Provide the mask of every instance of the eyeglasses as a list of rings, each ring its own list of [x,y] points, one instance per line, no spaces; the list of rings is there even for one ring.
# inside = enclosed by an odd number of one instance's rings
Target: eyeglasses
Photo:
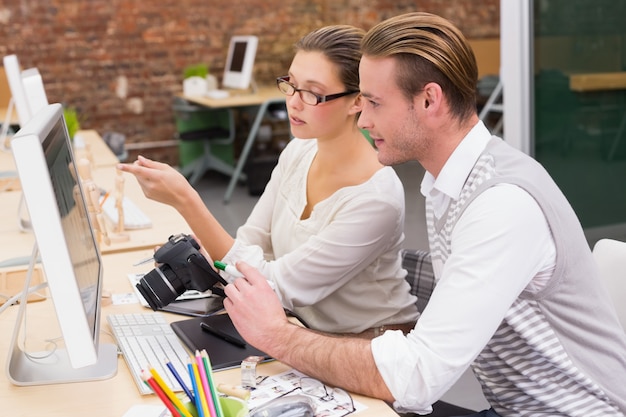
[[[319,381],[315,379],[307,377],[300,378],[300,388],[304,394],[318,399],[327,405],[331,409],[335,411],[347,411],[343,414],[340,415],[343,417],[356,411],[352,397],[345,390],[338,388],[331,388]]]
[[[296,88],[296,86],[289,82],[290,76],[283,76],[276,79],[278,89],[287,96],[292,96],[297,92],[299,93],[299,97],[305,104],[313,106],[352,94],[358,93],[360,90],[349,90],[341,93],[323,96],[308,90],[300,89]]]

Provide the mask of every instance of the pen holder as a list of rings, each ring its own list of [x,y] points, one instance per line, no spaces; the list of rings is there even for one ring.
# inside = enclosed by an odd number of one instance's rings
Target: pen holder
[[[244,417],[248,415],[248,408],[246,403],[242,400],[235,397],[220,397],[220,402],[222,409],[223,413],[223,417]]]
[[[246,402],[238,398],[234,397],[226,396],[228,397],[220,397],[219,399],[221,407],[223,413],[222,417],[246,417],[248,414],[248,407]],[[198,417],[198,415],[195,406],[191,402],[187,402],[185,405],[187,409],[194,417]]]

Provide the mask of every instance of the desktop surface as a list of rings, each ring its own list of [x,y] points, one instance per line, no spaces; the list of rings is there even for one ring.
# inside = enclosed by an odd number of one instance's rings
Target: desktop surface
[[[105,380],[80,383],[33,386],[16,386],[10,383],[4,371],[0,374],[0,400],[3,415],[14,415],[60,417],[82,416],[86,413],[94,417],[121,417],[134,405],[162,405],[157,395],[141,395],[138,390],[123,358],[118,355],[118,369],[115,377]],[[107,255],[103,257],[105,278],[104,283],[104,290],[115,296],[122,294],[133,293],[125,274],[145,272],[153,268],[149,263],[135,268],[132,263],[152,255],[151,249]],[[54,325],[48,327],[47,323],[55,323],[55,318],[49,314],[50,301],[28,303],[27,313],[27,346],[32,346],[36,350],[36,341],[46,337],[58,336]],[[152,312],[137,303],[131,304],[107,305],[102,309],[101,343],[114,343],[105,319],[108,314],[123,313],[141,313]],[[394,416],[398,415],[383,401],[355,395],[354,399],[367,406],[366,410],[359,412],[356,416]],[[4,335],[11,335],[19,306],[12,306],[0,315],[0,332]],[[216,382],[239,386],[241,381],[239,368],[214,373]],[[258,375],[274,375],[291,369],[280,362],[274,361],[258,365]],[[5,364],[10,342],[10,337],[0,337],[0,360]],[[162,312],[169,322],[187,319],[187,317]]]
[[[208,96],[187,96],[181,93],[179,97],[194,103],[204,106],[214,108],[238,107],[257,106],[270,99],[284,98],[284,94],[279,91],[275,85],[271,86],[260,86],[255,92],[236,90],[228,90],[228,97],[213,98]]]

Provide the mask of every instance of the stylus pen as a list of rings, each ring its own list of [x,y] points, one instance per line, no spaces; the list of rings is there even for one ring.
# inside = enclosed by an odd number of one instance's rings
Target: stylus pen
[[[216,336],[234,345],[242,348],[246,348],[246,343],[243,341],[228,334],[223,331],[208,324],[204,322],[201,322],[200,325],[203,330]]]
[[[235,266],[219,261],[214,261],[214,266],[218,269],[224,271],[229,274],[237,278],[243,278],[244,276]]]

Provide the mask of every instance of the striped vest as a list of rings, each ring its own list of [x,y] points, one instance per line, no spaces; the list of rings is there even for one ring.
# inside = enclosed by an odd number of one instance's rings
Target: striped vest
[[[540,292],[523,291],[509,309],[496,332],[471,366],[482,387],[485,397],[497,413],[503,416],[623,416],[626,411],[626,337],[613,311],[607,307],[611,302],[599,279],[597,269],[581,226],[570,204],[544,169],[533,159],[509,146],[497,137],[493,136],[468,177],[458,200],[452,201],[441,219],[435,219],[430,202],[426,204],[428,232],[433,265],[444,265],[451,252],[451,233],[457,221],[468,205],[483,191],[499,183],[514,184],[524,189],[535,198],[547,219],[555,240],[557,259],[554,274]]]

